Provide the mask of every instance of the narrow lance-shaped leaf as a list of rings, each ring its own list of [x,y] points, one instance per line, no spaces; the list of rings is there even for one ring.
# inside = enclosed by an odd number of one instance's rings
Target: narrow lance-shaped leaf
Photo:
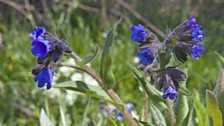
[[[152,121],[154,125],[159,126],[166,126],[166,122],[163,115],[159,109],[152,103],[150,105],[150,109]]]
[[[139,123],[145,126],[154,126],[156,125],[143,121],[136,120],[139,122]]]
[[[178,93],[183,95],[190,96],[193,94],[185,87],[184,86],[180,86],[179,90],[178,88]]]
[[[221,69],[218,80],[217,81],[214,91],[213,91],[216,96],[218,101],[219,101],[219,106],[222,113],[224,115],[224,69]],[[224,116],[221,118],[224,120]]]
[[[206,111],[206,107],[204,106],[200,100],[200,98],[198,92],[195,93],[194,103],[194,107],[196,112],[196,116],[198,117],[198,125],[201,126],[209,126],[208,123],[209,125],[208,115]]]
[[[193,106],[189,112],[188,120],[185,121],[184,125],[188,126],[192,126],[196,125],[195,121],[194,118],[195,120],[194,115],[194,109]]]
[[[124,110],[124,107],[123,106],[116,103],[111,100],[110,98],[103,89],[99,86],[89,85],[81,81],[69,81],[60,83],[54,85],[55,88],[60,88],[64,89],[71,90],[75,91],[80,92],[98,99],[103,100],[109,102],[114,105],[121,110]]]
[[[40,122],[40,126],[54,126],[55,125],[48,117],[45,112],[43,108],[41,108],[40,116],[39,120]]]
[[[222,66],[223,68],[224,66],[224,58],[220,53],[216,52],[215,53],[218,57],[221,62]]]
[[[203,118],[201,113],[200,112],[200,111],[196,104],[194,106],[197,118],[198,118],[198,126],[204,126],[204,123],[202,118]]]
[[[117,27],[120,22],[121,22],[122,18],[120,18],[112,27],[109,31],[106,38],[105,43],[102,54],[101,58],[100,67],[100,75],[102,78],[108,85],[105,86],[108,88],[112,88],[114,85],[114,81],[115,81],[113,72],[112,67],[112,60],[110,54],[110,50],[114,40],[114,34]]]
[[[177,122],[175,123],[180,126],[181,126],[181,125],[186,117],[187,117],[188,111],[189,113],[189,108],[188,104],[187,97],[183,95],[180,95],[175,102],[174,106],[174,110],[176,115]]]
[[[154,97],[159,100],[163,100],[162,97],[162,96],[161,92],[160,92],[152,86],[152,88],[150,84],[149,87],[153,90],[149,90],[147,86],[148,86],[146,81],[139,71],[132,65],[130,63],[130,67],[133,72],[135,75],[139,80],[143,88],[149,97]]]
[[[64,103],[59,102],[59,108],[62,122],[63,126],[67,126],[65,114],[63,107],[62,103],[63,104]]]
[[[91,95],[88,100],[88,102],[84,111],[83,116],[82,126],[85,126],[87,121],[87,115],[89,108],[91,100]]]
[[[155,88],[155,87],[148,83],[137,69],[132,65],[130,65],[130,67],[133,72],[140,82],[140,83],[144,90],[151,100],[152,100],[157,104],[159,104],[165,108],[167,106],[161,101],[163,101],[162,97],[162,93]]]
[[[213,92],[212,92],[208,90],[206,90],[206,106],[209,116],[212,118],[213,126],[221,126],[223,125],[222,116],[221,112],[219,108],[217,99]]]
[[[97,45],[95,52],[92,54],[90,54],[86,56],[79,62],[76,63],[81,66],[90,62],[95,58],[98,52],[98,47]]]

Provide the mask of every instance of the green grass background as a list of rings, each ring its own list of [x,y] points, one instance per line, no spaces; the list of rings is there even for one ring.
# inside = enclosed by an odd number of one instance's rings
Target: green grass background
[[[39,120],[41,108],[44,108],[49,118],[57,125],[62,125],[62,121],[59,109],[59,105],[63,106],[67,125],[81,125],[83,120],[83,115],[90,96],[73,94],[72,96],[77,97],[71,105],[66,100],[67,92],[62,90],[60,95],[53,98],[51,96],[52,92],[44,89],[38,89],[34,81],[30,70],[36,65],[35,58],[31,53],[31,40],[27,35],[32,31],[33,27],[27,18],[16,9],[4,3],[0,2],[0,34],[2,38],[0,42],[4,47],[0,49],[0,125],[6,126],[25,125],[31,126],[40,125]],[[114,0],[109,1],[85,0],[76,1],[64,0],[60,1],[52,0],[47,1],[48,13],[45,12],[40,0],[35,1],[30,0],[30,4],[35,8],[31,11],[37,26],[42,26],[62,39],[66,39],[70,47],[78,54],[82,57],[93,52],[97,43],[100,47],[99,54],[101,53],[105,39],[105,35],[113,23],[122,15],[124,19],[119,27],[115,37],[115,42],[111,50],[116,81],[115,91],[119,94],[124,102],[132,102],[134,105],[134,109],[141,118],[144,98],[137,81],[134,77],[128,65],[131,63],[137,65],[133,62],[136,55],[136,44],[129,38],[130,32],[129,28],[133,24],[143,23],[135,17],[135,16]],[[223,14],[224,10],[224,1],[220,0],[188,0],[184,1],[176,0],[127,0],[126,2],[133,6],[137,11],[161,30],[165,32],[168,29],[172,29],[191,15],[197,17],[198,22],[203,25],[203,29],[205,33],[204,42],[206,52],[202,55],[200,60],[191,60],[186,63],[188,67],[188,74],[187,87],[193,94],[192,98],[198,93],[203,105],[205,101],[205,89],[213,90],[221,68],[221,64],[215,52],[224,54],[223,44],[224,38],[224,18]],[[91,119],[97,124],[106,124],[111,121],[106,120],[99,112],[97,99],[92,98],[87,113],[87,122]],[[100,54],[90,65],[98,71],[99,71]],[[63,72],[57,71],[58,82],[69,80],[69,77],[64,77]],[[83,9],[83,5],[96,8],[98,12]],[[24,5],[24,0],[15,0],[20,6]],[[69,57],[63,57],[62,61],[66,61]],[[118,122],[119,126],[127,123]],[[72,9],[68,14],[68,7]],[[106,16],[102,13],[106,12]],[[80,71],[72,71],[74,73]]]

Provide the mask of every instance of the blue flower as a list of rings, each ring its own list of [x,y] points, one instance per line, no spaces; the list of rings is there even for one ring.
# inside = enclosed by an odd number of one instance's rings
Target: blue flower
[[[201,30],[196,30],[192,32],[192,36],[195,38],[191,39],[194,41],[201,42],[204,35],[204,32]]]
[[[204,51],[203,44],[199,44],[197,45],[193,45],[190,52],[191,56],[195,59],[199,59],[201,57],[199,55],[204,53],[205,49]]]
[[[167,87],[164,91],[164,94],[162,96],[163,99],[167,99],[168,96],[170,98],[168,99],[173,99],[178,96],[178,92],[171,86]]]
[[[46,57],[51,48],[51,45],[48,40],[45,40],[40,38],[35,40],[30,44],[33,46],[32,50],[32,54],[35,56],[37,56],[41,58],[42,58]]]
[[[116,116],[118,120],[123,120],[124,116],[119,110],[115,109],[114,111],[115,111]],[[125,109],[130,113],[133,107],[133,104],[131,103],[129,103],[125,105]]]
[[[186,22],[185,21],[184,25],[189,26],[195,25],[196,23],[196,19],[191,16],[190,16]]]
[[[203,53],[205,51],[196,51],[196,45],[197,43],[202,41],[204,36],[204,32],[201,29],[202,27],[203,26],[196,23],[196,19],[192,17],[189,17],[184,23],[176,27],[171,35],[166,39],[165,44],[168,48],[172,48],[178,60],[184,63],[185,62],[188,60],[188,54],[193,56],[195,59],[199,59],[199,54]]]
[[[30,35],[28,36],[34,40],[38,38],[39,37],[43,37],[45,32],[46,32],[45,28],[41,27],[35,27],[32,33],[28,34]]]
[[[34,79],[35,82],[39,81],[38,82],[38,87],[41,88],[45,86],[45,83],[47,83],[47,89],[50,89],[52,85],[53,75],[53,73],[51,69],[47,68],[43,68],[36,76]]]
[[[124,119],[124,115],[119,111],[115,111],[117,112],[115,113],[117,118],[119,121]]]
[[[138,52],[137,56],[140,58],[141,58],[140,63],[146,65],[147,64],[151,64],[155,58],[155,57],[153,53],[150,49],[145,49],[145,50]]]
[[[188,29],[190,32],[192,36],[192,41],[199,42],[201,42],[203,37],[204,37],[204,32],[201,30],[199,30],[203,27],[200,25],[196,24],[196,19],[192,17],[187,18],[189,19],[183,24],[188,27]]]
[[[132,108],[133,108],[133,104],[131,103],[129,103],[125,105],[126,110],[129,112],[131,112]]]
[[[139,24],[135,26],[132,26],[130,30],[131,30],[132,34],[129,36],[134,40],[132,41],[138,42],[142,41],[146,39],[146,34],[147,36],[145,29],[144,31],[144,26],[143,26],[140,24]]]

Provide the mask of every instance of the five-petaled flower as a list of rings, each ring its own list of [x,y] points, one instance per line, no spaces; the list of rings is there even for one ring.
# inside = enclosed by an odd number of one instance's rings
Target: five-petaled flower
[[[203,44],[199,44],[197,45],[193,45],[190,53],[193,58],[195,59],[199,59],[201,57],[199,55],[204,53],[205,50],[203,48]]]
[[[164,94],[162,96],[163,99],[167,99],[169,96],[169,100],[170,98],[171,100],[177,97],[178,96],[178,92],[171,86],[168,87],[164,89]]]
[[[140,63],[146,65],[147,64],[151,64],[155,58],[154,53],[149,49],[145,49],[145,50],[138,52],[137,56],[140,58],[141,58]]]
[[[147,34],[144,28],[145,27],[140,24],[139,24],[135,26],[132,26],[130,30],[131,30],[132,34],[129,36],[134,40],[132,41],[139,42],[144,41],[146,38]]]
[[[47,83],[47,89],[50,89],[52,86],[53,75],[53,71],[49,68],[43,68],[36,76],[34,79],[35,82],[38,82],[38,87],[41,88],[45,86],[45,83]]]

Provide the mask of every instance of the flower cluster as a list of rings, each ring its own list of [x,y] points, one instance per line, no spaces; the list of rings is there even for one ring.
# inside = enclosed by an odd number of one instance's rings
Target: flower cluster
[[[101,112],[106,112],[104,113],[106,117],[107,116],[111,116],[115,115],[117,119],[118,120],[122,120],[124,119],[124,115],[116,108],[117,107],[111,106],[107,104],[102,100],[100,100],[99,103],[99,108]],[[132,103],[128,103],[125,105],[125,109],[130,113],[133,107],[133,104]]]
[[[191,56],[195,59],[199,59],[201,54],[205,53],[204,52],[203,45],[198,43],[202,42],[204,36],[204,32],[201,30],[202,26],[198,24],[196,24],[196,19],[192,17],[189,17],[187,21],[186,21],[182,24],[174,29],[173,33],[171,34],[165,42],[167,47],[169,47],[173,48],[173,50],[178,60],[182,62],[186,62],[188,59],[187,55],[189,54]]]
[[[38,66],[35,67],[32,71],[32,73],[36,76],[34,79],[35,82],[38,82],[38,87],[41,88],[45,86],[46,83],[47,85],[47,89],[50,89],[52,86],[53,74],[56,67],[56,64],[58,60],[62,57],[64,51],[65,52],[69,53],[72,51],[67,47],[66,43],[60,40],[54,36],[47,32],[46,32],[45,28],[41,27],[36,27],[29,35],[29,37],[33,40],[31,44],[32,48],[32,54],[37,57],[37,60]]]
[[[130,29],[132,33],[130,36],[132,40],[136,42],[138,44],[139,50],[138,54],[136,55],[140,58],[140,62],[143,66],[144,65],[152,64],[154,62],[158,48],[158,40],[157,38],[152,32],[148,31],[145,30],[144,26],[141,25],[141,24],[137,24],[139,25],[133,26]]]
[[[178,60],[184,63],[188,60],[188,55],[192,56],[195,59],[199,59],[200,55],[204,53],[203,44],[201,44],[205,33],[201,30],[202,26],[196,23],[196,19],[190,16],[184,23],[176,27],[171,33],[164,41],[165,44],[161,43],[155,35],[151,31],[147,30],[140,24],[131,27],[131,33],[130,38],[138,44],[138,51],[137,55],[140,59],[140,64],[139,69],[144,71],[146,76],[150,76],[150,80],[158,89],[163,90],[163,94],[162,98],[167,99],[167,98],[172,99],[176,98],[178,95],[178,89],[182,81],[183,81],[188,77],[185,73],[180,70],[176,69],[176,67],[165,67],[169,63],[170,57],[170,53],[173,52]]]
[[[167,68],[155,77],[153,79],[154,83],[158,89],[164,89],[164,93],[162,97],[165,99],[168,97],[171,99],[173,99],[178,96],[177,90],[180,86],[180,83],[186,79],[187,77],[185,73],[177,69],[170,67]]]

